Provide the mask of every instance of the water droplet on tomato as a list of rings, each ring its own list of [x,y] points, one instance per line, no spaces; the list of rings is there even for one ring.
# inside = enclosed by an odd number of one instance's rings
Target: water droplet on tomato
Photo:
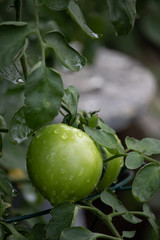
[[[69,178],[70,182],[73,178],[73,177],[72,174]]]
[[[63,139],[67,139],[69,137],[65,134],[64,134],[60,137]]]
[[[61,167],[60,171],[63,175],[65,172],[66,171],[62,168]]]
[[[83,136],[81,132],[78,132],[77,135],[78,137],[82,138],[82,136]]]

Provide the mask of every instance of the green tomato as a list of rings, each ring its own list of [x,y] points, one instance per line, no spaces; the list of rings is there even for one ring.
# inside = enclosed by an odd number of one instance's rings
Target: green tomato
[[[104,175],[100,180],[97,186],[97,188],[100,192],[101,191],[110,186],[111,184],[112,186],[112,183],[116,181],[122,167],[124,162],[123,157],[119,157],[117,158],[116,158],[108,162],[107,170],[106,171]],[[107,154],[107,158],[109,158],[113,156],[112,152],[111,154],[107,149],[105,149]]]
[[[85,133],[80,130],[64,124],[55,124],[47,126],[38,132],[34,137],[29,147],[27,154],[27,168],[30,179],[37,190],[54,205],[67,200],[74,202],[86,197],[93,191],[99,180],[102,172],[103,164],[103,160],[99,150],[92,139]]]

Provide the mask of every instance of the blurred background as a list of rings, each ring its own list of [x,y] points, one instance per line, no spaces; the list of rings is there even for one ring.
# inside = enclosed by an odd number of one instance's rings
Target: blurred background
[[[106,1],[100,1],[95,0],[89,1],[81,0],[79,3],[86,19],[87,24],[93,31],[103,35],[97,40],[91,39],[82,32],[65,11],[59,12],[54,12],[44,7],[40,11],[41,20],[40,25],[43,34],[52,29],[59,30],[64,34],[68,42],[82,53],[87,58],[87,65],[83,70],[78,73],[71,74],[67,69],[63,68],[53,53],[48,50],[47,55],[47,62],[48,66],[53,66],[61,72],[66,87],[71,84],[77,86],[81,94],[80,103],[81,108],[96,108],[90,110],[100,110],[103,119],[112,127],[116,130],[118,135],[123,143],[126,136],[131,136],[140,139],[144,137],[151,137],[160,138],[160,48],[160,2],[156,0],[137,0],[137,19],[133,31],[126,36],[117,37],[113,27],[109,20],[107,10]],[[15,202],[15,208],[14,213],[21,214],[32,211],[38,210],[37,203],[42,204],[42,199],[27,182],[22,182],[21,179],[26,178],[25,159],[26,152],[30,139],[24,143],[18,146],[10,144],[6,135],[4,145],[5,148],[3,157],[0,161],[0,165],[9,172],[9,177],[15,182],[20,181],[15,184],[15,188],[21,193],[20,197]],[[5,81],[5,77],[4,71],[0,71],[0,113],[9,125],[12,116],[17,109],[23,105],[23,85],[17,85],[13,84],[19,79],[23,77],[14,69],[8,69],[7,78],[9,77],[11,81]],[[40,49],[35,35],[31,36],[27,52],[30,68],[40,59]],[[12,5],[12,1],[0,0],[0,22],[15,20],[15,14]],[[133,198],[130,191],[117,193],[128,209],[136,210],[141,209],[141,204],[137,203]],[[144,223],[137,225],[137,233],[135,237],[136,240],[140,239],[151,240],[151,233],[145,220]],[[24,0],[23,5],[22,21],[34,20],[32,0]],[[159,204],[160,200],[160,194],[157,194],[150,203],[151,207],[159,219],[160,208]],[[133,226],[127,225],[121,221],[116,222],[120,229],[125,226],[125,230],[134,228]],[[104,230],[102,224],[100,223],[94,225],[94,231]],[[93,216],[87,215],[86,223],[90,226]],[[32,224],[36,219],[28,220],[28,224]],[[56,119],[59,121],[60,117]]]

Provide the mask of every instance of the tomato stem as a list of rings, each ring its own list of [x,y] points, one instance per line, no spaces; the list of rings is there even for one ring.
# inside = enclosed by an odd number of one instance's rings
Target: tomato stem
[[[116,154],[112,156],[113,157],[107,158],[105,161],[104,159],[104,163],[107,162],[108,162],[119,157],[123,156],[127,156],[127,154]]]
[[[88,210],[92,212],[97,216],[105,223],[112,233],[116,238],[121,239],[121,237],[119,233],[115,227],[112,222],[112,219],[110,215],[111,214],[107,215],[105,214],[97,208],[90,203],[88,202],[83,202],[88,206],[79,205],[79,208]]]
[[[156,164],[160,165],[160,162],[152,158],[145,155],[144,156],[143,155],[144,159],[150,162],[152,162]]]
[[[25,81],[26,80],[28,75],[28,66],[27,61],[26,54],[25,51],[23,55],[20,59],[20,60],[24,76]],[[22,1],[20,0],[16,0],[14,1],[14,5],[16,12],[16,21],[21,21],[21,15],[22,5]]]
[[[42,38],[39,28],[39,15],[38,11],[39,7],[38,2],[37,0],[33,0],[35,8],[35,12],[36,26],[36,33],[39,40],[41,49],[42,57],[42,63],[45,67],[45,48],[46,46]]]

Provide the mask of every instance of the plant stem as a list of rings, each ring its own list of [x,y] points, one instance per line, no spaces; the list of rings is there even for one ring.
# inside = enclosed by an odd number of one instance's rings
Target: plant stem
[[[26,54],[25,52],[24,55],[21,57],[20,62],[21,60],[21,64],[23,71],[25,81],[26,80],[28,76],[28,68]]]
[[[112,222],[112,219],[110,215],[107,215],[105,214],[97,208],[92,205],[92,204],[85,202],[85,203],[90,206],[86,206],[80,205],[78,206],[82,209],[90,210],[92,212],[102,220],[107,226],[114,236],[118,238],[119,239],[121,239],[121,237],[119,233],[115,227]]]
[[[45,65],[45,44],[42,38],[39,28],[39,16],[38,9],[39,7],[38,2],[37,0],[33,0],[35,8],[35,12],[36,24],[36,30],[37,36],[39,40],[41,48],[42,56],[42,63],[44,67]]]
[[[104,164],[106,162],[108,162],[119,157],[123,156],[127,156],[127,154],[117,154],[115,155],[111,156],[113,157],[107,158],[108,159],[104,160]]]
[[[25,52],[24,54],[20,59],[21,64],[24,76],[25,81],[26,80],[28,76],[28,67],[27,60]],[[21,15],[22,5],[22,1],[20,0],[15,0],[14,3],[14,4],[16,11],[16,21],[21,21]]]
[[[148,218],[150,217],[143,212],[139,211],[129,211],[130,214],[132,214],[140,216],[147,218]],[[127,213],[128,212],[113,212],[108,215],[111,217],[111,218],[119,216],[121,216]]]
[[[160,165],[160,162],[154,159],[144,155],[144,157],[143,155],[144,159],[150,162],[152,162],[156,164]]]
[[[117,237],[119,238],[111,236],[99,233],[96,233],[96,240],[98,238],[102,238],[112,240],[122,240],[122,238]]]

